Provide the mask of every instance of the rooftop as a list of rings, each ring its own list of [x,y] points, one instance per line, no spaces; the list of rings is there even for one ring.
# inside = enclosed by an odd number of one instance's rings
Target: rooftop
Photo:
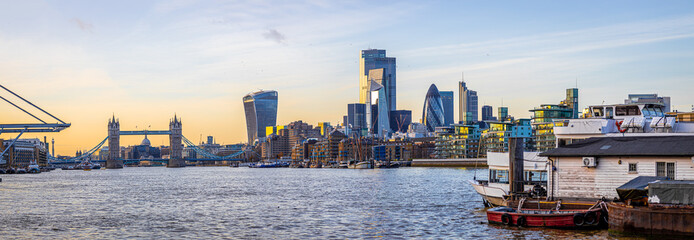
[[[575,143],[560,147],[541,153],[540,156],[555,157],[577,156],[581,157],[586,156],[591,156],[595,157],[604,156],[694,156],[694,136],[655,136],[651,137],[598,137],[582,140]]]

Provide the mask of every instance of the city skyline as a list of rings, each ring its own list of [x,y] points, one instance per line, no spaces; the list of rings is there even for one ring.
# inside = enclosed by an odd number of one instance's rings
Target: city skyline
[[[168,119],[175,114],[183,119],[184,135],[196,140],[199,135],[211,135],[227,144],[242,142],[247,138],[241,97],[259,89],[275,89],[283,96],[278,106],[277,125],[299,120],[313,124],[327,121],[336,125],[346,113],[345,105],[358,102],[359,54],[364,49],[383,49],[398,59],[397,109],[412,110],[412,116],[421,116],[420,107],[430,84],[436,84],[441,91],[456,91],[461,72],[465,72],[466,81],[480,96],[479,105],[508,106],[510,116],[527,119],[529,109],[563,97],[565,89],[578,86],[581,91],[579,110],[591,104],[620,103],[631,93],[654,93],[671,97],[674,110],[690,111],[694,98],[688,94],[694,71],[688,68],[693,62],[694,14],[690,2],[651,3],[647,2],[537,3],[508,3],[504,8],[492,7],[493,3],[424,3],[414,2],[380,3],[368,6],[388,13],[382,16],[370,14],[364,3],[326,3],[318,1],[283,5],[260,2],[215,5],[208,3],[166,2],[162,3],[20,2],[0,3],[0,51],[0,82],[72,125],[64,132],[53,134],[27,134],[22,137],[56,139],[56,153],[66,155],[93,146],[106,136],[108,119],[115,114],[124,130],[167,129]],[[10,123],[32,121],[21,113],[4,103],[2,121]],[[121,139],[123,146],[140,143],[140,136]],[[167,145],[167,138],[150,136],[153,145]],[[290,15],[280,14],[288,9],[295,12]]]

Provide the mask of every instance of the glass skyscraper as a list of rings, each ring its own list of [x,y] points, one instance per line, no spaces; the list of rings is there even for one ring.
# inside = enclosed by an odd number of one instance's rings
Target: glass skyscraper
[[[493,110],[492,106],[487,105],[483,105],[485,106],[482,106],[482,121],[492,121],[496,119],[493,116]]]
[[[477,92],[467,88],[466,84],[463,79],[463,81],[459,82],[459,121],[463,124],[465,124],[479,121],[478,114],[478,99]]]
[[[439,92],[440,94],[442,99],[444,112],[444,126],[448,126],[454,123],[454,92],[452,91],[441,91]]]
[[[393,132],[407,132],[408,128],[411,123],[412,113],[410,110],[396,110],[390,112],[390,126]]]
[[[348,112],[347,119],[345,123],[346,127],[350,128],[351,132],[357,136],[365,136],[367,131],[366,120],[366,104],[358,103],[354,103],[352,104],[348,104]]]
[[[249,144],[253,144],[255,140],[261,137],[265,137],[266,135],[265,131],[267,126],[276,126],[277,115],[278,93],[272,90],[267,91],[261,91],[249,94],[243,97],[244,108],[246,117],[248,140]]]
[[[373,69],[384,68],[384,77],[383,82],[387,83],[384,85],[386,98],[388,103],[387,111],[396,110],[396,58],[390,57],[386,57],[386,50],[372,49],[362,50],[360,57],[360,70],[359,74],[360,78],[359,91],[360,103],[367,103],[367,94],[370,94],[369,75],[369,71]]]
[[[422,122],[427,128],[429,132],[434,132],[436,127],[443,126],[444,122],[444,112],[442,99],[440,94],[435,84],[432,84],[429,89],[426,95],[424,104],[423,109]]]

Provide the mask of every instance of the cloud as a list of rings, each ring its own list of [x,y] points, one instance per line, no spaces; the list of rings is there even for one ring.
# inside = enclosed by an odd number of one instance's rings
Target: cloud
[[[94,27],[93,25],[82,20],[77,18],[73,18],[72,20],[71,18],[71,22],[81,29],[81,30],[86,32],[93,33],[93,29]]]
[[[275,29],[271,29],[266,32],[262,34],[264,38],[270,40],[274,41],[278,43],[283,43],[285,40],[285,36],[281,33]]]

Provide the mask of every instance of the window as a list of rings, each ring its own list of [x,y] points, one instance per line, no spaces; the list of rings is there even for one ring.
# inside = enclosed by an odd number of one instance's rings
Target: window
[[[611,107],[606,107],[605,110],[605,117],[608,118],[612,118],[613,116],[613,108]]]
[[[628,170],[629,173],[637,173],[637,163],[629,163]]]
[[[596,117],[602,117],[603,115],[603,108],[601,107],[595,107],[591,110],[593,110],[593,116]]]
[[[675,163],[673,162],[656,162],[656,176],[665,176],[673,180],[675,179]]]
[[[639,107],[637,106],[632,105],[628,106],[617,106],[615,112],[616,116],[625,116],[630,115],[628,116],[640,115]]]
[[[494,183],[509,183],[508,174],[508,170],[504,170],[490,169],[489,180],[489,182]]]
[[[547,172],[545,171],[524,171],[524,181],[526,181],[526,184],[531,185],[537,184],[546,185],[547,181]]]

